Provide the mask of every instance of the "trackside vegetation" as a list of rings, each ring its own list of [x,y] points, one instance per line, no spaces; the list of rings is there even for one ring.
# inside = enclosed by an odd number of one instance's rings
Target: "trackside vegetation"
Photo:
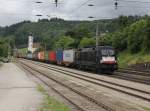
[[[44,89],[42,86],[38,86],[38,90],[44,95],[44,99],[42,104],[41,105],[40,109],[37,111],[70,111],[70,109],[62,103],[58,102],[57,100],[50,96],[48,94]]]
[[[7,57],[8,55],[8,50],[11,54],[12,52],[11,47],[15,46],[14,45],[14,38],[11,36],[12,37],[0,38],[0,57]]]
[[[2,65],[1,60],[0,62],[0,68]]]
[[[105,44],[110,44],[114,46],[118,51],[122,51],[127,50],[130,52],[128,53],[135,54],[140,52],[143,53],[149,53],[150,51],[150,18],[144,18],[146,19],[142,19],[120,30],[113,33],[108,34],[102,38],[104,38],[105,39],[101,39],[101,42]]]
[[[126,67],[133,64],[146,62],[150,62],[150,18],[148,17],[142,19],[138,21],[137,21],[130,25],[115,32],[111,33],[110,33],[106,35],[102,38],[101,38],[100,42],[103,44],[109,44],[115,47],[118,53],[118,59],[120,68],[121,67]]]
[[[123,67],[121,68],[127,67],[134,64],[141,63],[150,62],[150,53],[144,53],[144,54],[140,52],[141,53],[132,54],[127,51],[125,51],[118,54],[118,59],[119,67]]]

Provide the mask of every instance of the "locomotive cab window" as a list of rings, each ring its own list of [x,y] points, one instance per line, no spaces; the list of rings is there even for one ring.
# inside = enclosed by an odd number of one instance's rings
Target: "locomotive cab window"
[[[115,51],[112,49],[101,49],[101,55],[104,56],[114,56],[115,55]]]

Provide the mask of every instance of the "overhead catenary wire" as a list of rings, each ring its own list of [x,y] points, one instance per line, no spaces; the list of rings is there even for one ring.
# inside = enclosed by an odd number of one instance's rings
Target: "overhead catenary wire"
[[[127,7],[128,7],[131,8],[129,7],[134,8],[149,8],[144,6],[142,7],[141,5],[150,5],[150,2],[145,1],[133,0],[113,0],[115,1],[114,6],[115,4],[115,8],[117,11],[118,7],[124,7],[122,8]],[[133,6],[129,5],[128,6],[124,5],[120,5],[121,2],[123,2],[135,4],[137,5],[137,3],[140,4],[140,6],[136,6],[132,5]]]
[[[131,0],[114,0],[120,2],[124,2],[137,3],[150,4],[150,2],[143,1]]]
[[[148,8],[150,7],[140,6],[130,6],[122,5],[118,5],[117,7],[130,8]]]
[[[86,1],[74,9],[70,12],[71,14],[78,10],[83,6],[87,4],[89,2],[93,0],[88,0]]]

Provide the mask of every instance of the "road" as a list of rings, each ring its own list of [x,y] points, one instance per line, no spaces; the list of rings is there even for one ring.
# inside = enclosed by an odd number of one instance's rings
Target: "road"
[[[41,93],[37,91],[37,85],[29,78],[28,77],[25,72],[24,72],[15,65],[16,64],[10,63],[6,63],[5,65],[4,63],[2,67],[0,67],[0,110],[3,111],[37,111],[42,101],[42,97]]]

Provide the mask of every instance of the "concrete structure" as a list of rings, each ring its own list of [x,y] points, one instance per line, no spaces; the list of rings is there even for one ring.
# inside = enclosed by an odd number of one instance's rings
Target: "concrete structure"
[[[0,67],[0,111],[38,111],[38,110],[43,98],[40,92],[37,91],[37,87],[35,83],[27,76],[25,72],[24,72],[15,65],[12,63],[3,64],[3,65],[4,66]]]

